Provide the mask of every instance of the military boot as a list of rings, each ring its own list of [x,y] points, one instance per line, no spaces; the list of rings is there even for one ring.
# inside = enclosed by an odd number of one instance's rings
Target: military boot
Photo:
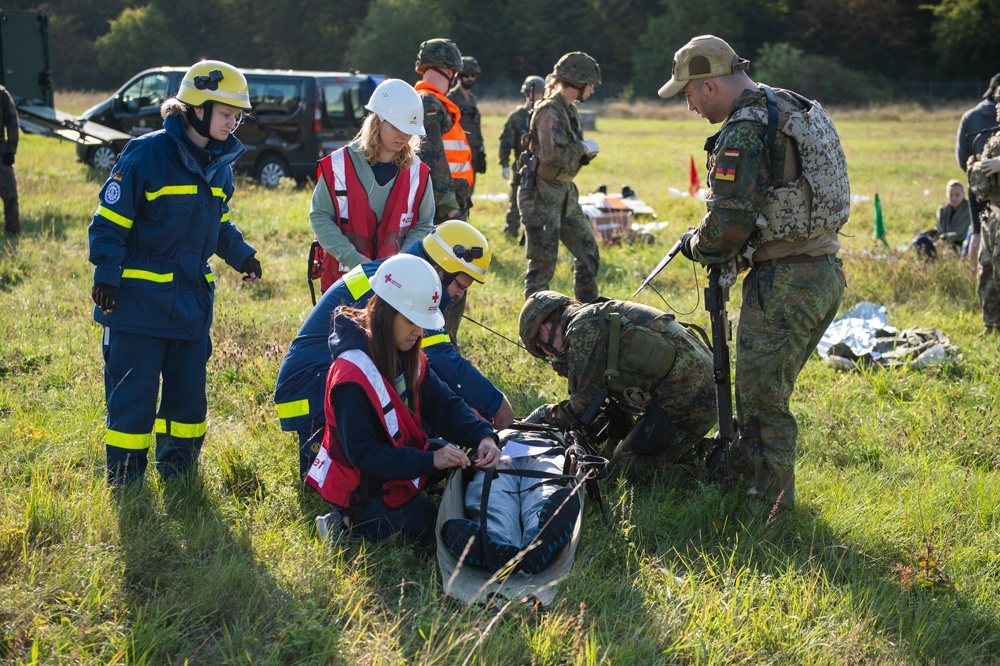
[[[756,467],[755,484],[747,491],[747,498],[764,503],[772,507],[776,504],[785,509],[793,508],[795,495],[795,481],[794,468],[779,468],[765,463],[758,463]]]

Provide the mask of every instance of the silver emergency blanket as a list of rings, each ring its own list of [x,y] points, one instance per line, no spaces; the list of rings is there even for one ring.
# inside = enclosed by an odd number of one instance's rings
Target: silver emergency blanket
[[[895,368],[905,366],[915,369],[950,360],[962,360],[960,351],[939,328],[911,328],[900,331],[888,323],[887,307],[866,301],[862,301],[832,322],[817,347],[817,351],[834,367],[848,369],[872,367]]]

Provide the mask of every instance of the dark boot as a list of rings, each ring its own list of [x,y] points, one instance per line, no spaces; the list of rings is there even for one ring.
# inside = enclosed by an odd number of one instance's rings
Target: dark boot
[[[747,494],[748,498],[765,503],[770,506],[778,505],[784,509],[793,508],[795,496],[795,483],[794,468],[789,469],[773,467],[764,461],[756,466],[755,484],[750,489]]]

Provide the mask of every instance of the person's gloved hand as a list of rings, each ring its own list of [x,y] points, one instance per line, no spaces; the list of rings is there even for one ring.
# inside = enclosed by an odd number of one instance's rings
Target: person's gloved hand
[[[115,305],[117,296],[118,288],[114,286],[104,283],[94,283],[91,296],[94,303],[106,314],[110,313],[113,309]]]
[[[581,142],[586,148],[586,155],[592,159],[592,158],[598,154],[599,148],[596,140],[590,139],[586,139]]]
[[[13,166],[15,162],[15,152],[7,152],[3,154],[2,162],[4,166]]]
[[[524,419],[521,420],[526,423],[537,424],[545,424],[546,420],[545,416],[547,405],[543,404],[534,410]]]
[[[255,282],[262,278],[262,270],[261,265],[255,254],[253,254],[246,258],[240,268],[240,272],[248,274],[242,278],[244,282]]]
[[[692,242],[698,233],[695,231],[687,231],[680,237],[680,251],[689,260],[694,261],[692,246]]]
[[[507,166],[502,166],[502,178],[506,181],[510,181],[511,177],[511,169]]]

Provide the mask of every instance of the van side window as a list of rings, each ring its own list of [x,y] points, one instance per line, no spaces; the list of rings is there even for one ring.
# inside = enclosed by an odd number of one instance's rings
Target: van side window
[[[302,102],[302,82],[288,79],[262,79],[252,78],[248,81],[250,92],[250,101],[252,108],[252,116],[284,116],[291,115],[297,112]]]
[[[121,103],[125,109],[132,113],[138,113],[158,109],[166,98],[168,79],[166,74],[158,73],[143,77],[121,92]]]
[[[352,121],[359,120],[365,113],[361,96],[361,91],[358,85],[347,83],[324,83],[323,88],[323,94],[327,117],[333,120]]]

